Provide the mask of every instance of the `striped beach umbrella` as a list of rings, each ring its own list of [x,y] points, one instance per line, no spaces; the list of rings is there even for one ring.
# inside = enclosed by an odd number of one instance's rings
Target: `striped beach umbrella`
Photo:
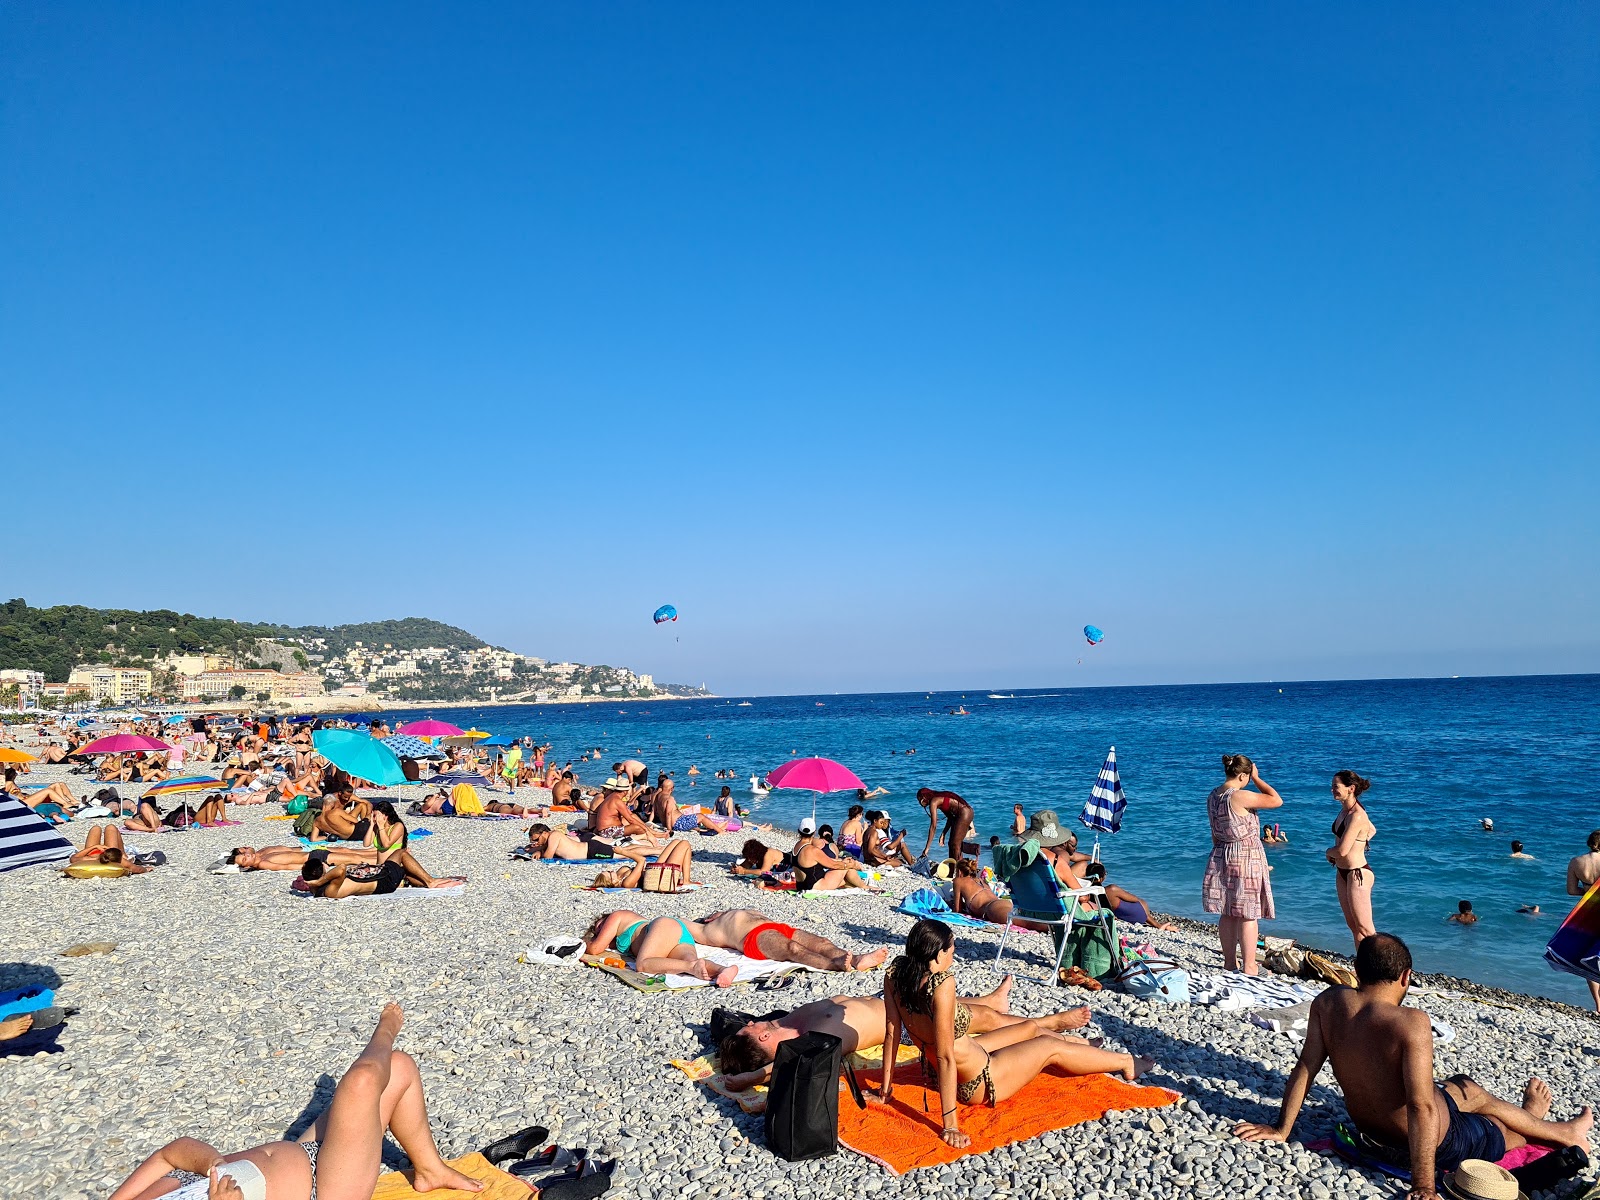
[[[407,735],[394,735],[380,740],[400,758],[444,758],[444,754],[434,746],[418,737]]]
[[[1120,780],[1113,746],[1100,770],[1088,800],[1080,816],[1081,821],[1085,826],[1098,832],[1113,834],[1118,833],[1126,804],[1126,799]]]
[[[152,798],[166,795],[222,789],[226,786],[221,779],[212,777],[195,776],[175,778],[154,785],[143,794],[143,798]]]

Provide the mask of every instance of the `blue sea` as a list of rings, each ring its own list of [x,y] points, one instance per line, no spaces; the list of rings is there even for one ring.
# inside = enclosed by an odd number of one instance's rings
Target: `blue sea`
[[[1113,879],[1166,912],[1201,918],[1201,878],[1210,846],[1204,798],[1220,781],[1223,752],[1248,753],[1287,802],[1276,814],[1293,843],[1270,851],[1278,916],[1263,931],[1346,952],[1351,947],[1324,856],[1337,806],[1328,792],[1331,774],[1349,767],[1373,781],[1364,800],[1380,832],[1371,847],[1376,925],[1408,940],[1421,968],[1587,1005],[1584,983],[1545,966],[1541,949],[1572,902],[1565,894],[1565,867],[1600,822],[1600,675],[1023,690],[996,699],[983,691],[774,697],[430,710],[444,720],[552,743],[555,762],[573,759],[579,779],[598,784],[615,758],[630,756],[675,772],[684,798],[710,800],[720,783],[712,771],[733,768],[736,795],[761,818],[791,829],[812,807],[812,794],[779,791],[754,800],[747,782],[795,755],[832,757],[891,794],[881,800],[920,850],[927,824],[913,796],[920,785],[957,791],[973,803],[982,840],[1006,832],[1014,802],[1076,822],[1108,749],[1114,745],[1128,804],[1122,830],[1101,843]],[[1446,923],[1461,898],[1470,899],[1482,919],[1474,928]],[[838,826],[852,796],[823,797],[818,815]],[[1523,841],[1534,862],[1509,857],[1513,838]],[[601,762],[576,762],[585,748],[603,747]],[[1547,915],[1520,916],[1517,906],[1533,902]],[[685,773],[692,763],[703,771],[692,788]]]

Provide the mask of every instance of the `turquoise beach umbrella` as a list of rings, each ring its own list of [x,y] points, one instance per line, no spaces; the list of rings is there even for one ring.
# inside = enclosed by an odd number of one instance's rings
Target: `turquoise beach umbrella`
[[[367,733],[347,730],[318,730],[313,733],[313,743],[317,751],[336,767],[355,778],[369,781],[377,786],[396,786],[407,782],[399,760],[391,749]]]

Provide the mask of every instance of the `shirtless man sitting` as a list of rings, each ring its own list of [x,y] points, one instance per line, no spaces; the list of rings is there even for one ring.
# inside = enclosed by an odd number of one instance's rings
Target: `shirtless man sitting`
[[[843,1054],[882,1045],[885,1029],[885,1007],[882,997],[836,996],[806,1004],[777,1020],[756,1020],[724,1038],[718,1046],[719,1062],[730,1090],[742,1091],[769,1081],[773,1057],[779,1044],[807,1032],[825,1032],[841,1038]],[[1086,1026],[1091,1016],[1087,1006],[1034,1019],[1013,1016],[1008,1009],[1013,979],[1008,975],[997,989],[985,996],[960,999],[972,1012],[970,1032],[981,1033],[1012,1026],[1031,1025],[1028,1037]]]
[[[1502,1101],[1463,1074],[1435,1083],[1432,1029],[1426,1013],[1401,1006],[1412,982],[1412,957],[1400,938],[1380,932],[1363,939],[1354,958],[1359,987],[1331,986],[1313,1001],[1305,1044],[1288,1080],[1277,1125],[1241,1123],[1234,1132],[1245,1140],[1287,1142],[1310,1085],[1325,1061],[1331,1063],[1352,1121],[1368,1138],[1409,1155],[1413,1200],[1435,1197],[1436,1171],[1452,1170],[1467,1158],[1496,1162],[1512,1149],[1534,1142],[1556,1147],[1576,1145],[1588,1152],[1593,1113],[1586,1105],[1572,1121],[1548,1121],[1552,1098],[1548,1086],[1535,1077],[1528,1082],[1521,1107]]]
[[[655,840],[654,834],[639,819],[628,806],[628,792],[607,788],[589,815],[588,828],[604,839],[613,842],[628,834],[651,841]]]
[[[828,971],[871,971],[882,965],[889,953],[886,947],[861,955],[849,953],[821,936],[777,922],[754,910],[736,909],[710,914],[691,925],[696,941],[702,945],[732,950],[752,959],[791,962]]]
[[[352,840],[357,826],[364,820],[371,821],[371,803],[356,798],[352,788],[346,785],[324,804],[313,824],[314,835],[340,840]]]

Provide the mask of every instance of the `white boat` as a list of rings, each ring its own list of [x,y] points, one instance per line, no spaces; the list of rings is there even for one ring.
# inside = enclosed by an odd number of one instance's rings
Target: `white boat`
[[[988,693],[988,699],[1013,699],[1015,698],[1014,694],[1006,694]]]
[[[741,702],[736,706],[743,707],[747,707],[752,706],[752,702],[744,701],[746,702]]]

